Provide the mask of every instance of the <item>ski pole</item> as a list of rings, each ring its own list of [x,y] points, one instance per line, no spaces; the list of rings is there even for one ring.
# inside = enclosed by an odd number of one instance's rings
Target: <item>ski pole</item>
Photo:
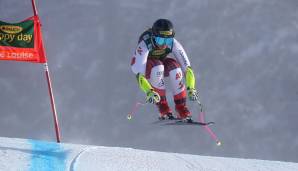
[[[130,120],[131,120],[133,116],[140,106],[146,105],[140,102],[136,102],[132,109],[132,111],[127,115],[127,119]]]
[[[208,125],[205,125],[203,126],[206,131],[211,137],[214,141],[216,141],[217,146],[221,146],[221,142],[217,137],[215,133],[210,129]],[[203,111],[203,106],[199,100],[197,100],[198,103],[200,107],[200,111],[199,118],[200,122],[204,122],[205,124],[205,119],[204,117],[205,113]]]

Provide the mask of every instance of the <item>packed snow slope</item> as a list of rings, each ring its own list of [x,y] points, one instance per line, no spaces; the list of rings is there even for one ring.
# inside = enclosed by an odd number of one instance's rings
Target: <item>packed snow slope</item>
[[[181,171],[185,170],[208,171],[293,171],[298,171],[298,163],[245,159],[214,157],[183,154],[148,151],[134,149],[130,148],[110,147],[94,146],[67,144],[32,140],[5,138],[0,138],[0,171],[62,171],[66,170],[73,171],[95,171],[106,170],[110,171],[115,170],[128,171],[155,170],[162,170]]]

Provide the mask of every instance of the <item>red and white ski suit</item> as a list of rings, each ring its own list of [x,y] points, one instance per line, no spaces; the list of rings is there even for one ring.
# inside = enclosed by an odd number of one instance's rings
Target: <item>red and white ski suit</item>
[[[165,115],[172,112],[168,105],[166,97],[166,87],[164,77],[169,77],[169,81],[172,91],[174,98],[175,108],[181,118],[186,118],[184,117],[191,115],[186,105],[186,90],[185,85],[183,81],[183,76],[185,72],[187,67],[190,67],[190,63],[187,55],[184,49],[180,43],[174,38],[172,48],[170,53],[168,53],[165,57],[161,59],[154,57],[149,56],[150,52],[144,40],[141,40],[138,45],[133,56],[131,67],[134,74],[143,74],[150,83],[156,92],[158,92],[161,98],[161,102],[157,104],[161,117]],[[162,50],[158,50],[157,49],[157,53],[161,51],[162,54]]]

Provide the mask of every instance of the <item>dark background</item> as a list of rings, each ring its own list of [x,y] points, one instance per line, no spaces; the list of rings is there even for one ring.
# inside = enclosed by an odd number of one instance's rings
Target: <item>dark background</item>
[[[266,159],[298,162],[297,154],[298,148],[297,124],[298,92],[298,0],[189,0],[185,1],[177,0],[160,1],[156,0],[111,0],[107,1],[89,0],[61,0],[42,1],[36,0],[43,28],[43,34],[59,117],[63,142],[109,146],[116,146],[159,151],[215,156]],[[158,118],[158,111],[151,105],[143,106],[129,122],[126,117],[136,101],[144,101],[144,94],[138,89],[135,78],[130,69],[130,60],[136,46],[139,34],[159,18],[169,18],[174,24],[177,38],[183,45],[188,55],[197,78],[197,87],[200,92],[201,100],[205,107],[208,120],[215,121],[216,125],[212,127],[224,144],[218,148],[206,132],[200,127],[187,126],[183,127],[163,126],[153,123]],[[52,114],[42,65],[7,61],[0,61],[0,136],[37,139],[55,141]],[[18,22],[32,15],[31,0],[0,0],[0,20],[10,22]],[[199,110],[195,103],[188,103],[196,119]],[[173,107],[173,101],[170,97],[169,102]]]

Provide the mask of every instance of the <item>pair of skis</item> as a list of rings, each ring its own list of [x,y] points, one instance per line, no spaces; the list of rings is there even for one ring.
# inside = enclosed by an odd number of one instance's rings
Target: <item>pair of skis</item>
[[[193,125],[202,126],[211,137],[216,143],[217,146],[221,146],[221,142],[217,137],[215,133],[209,128],[209,124],[210,125],[216,124],[213,122],[205,122],[205,120],[204,115],[205,115],[203,111],[203,107],[200,101],[198,99],[197,102],[199,104],[200,108],[199,121],[185,122],[181,120],[178,119],[174,120],[164,120],[153,122],[156,123],[160,123],[164,121],[166,123],[163,125]],[[131,120],[134,114],[138,109],[141,106],[145,105],[145,104],[138,102],[134,105],[134,106],[131,113],[128,114],[127,117],[128,120]]]
[[[202,120],[200,121],[198,121],[186,122],[180,119],[176,118],[171,120],[165,119],[167,120],[160,120],[153,123],[156,123],[154,124],[163,122],[161,123],[167,122],[163,125],[192,125],[203,126],[207,126],[215,124],[214,122],[204,122],[203,118],[199,118]],[[133,116],[132,115],[137,111],[139,107],[145,105],[145,104],[138,102],[134,105],[134,106],[131,112],[131,113],[128,114],[127,117],[128,120],[131,120]],[[200,108],[200,113],[204,112],[203,111],[203,107],[200,101],[198,99],[197,102],[199,104]]]
[[[174,125],[172,126],[177,125],[190,125],[203,126],[207,126],[215,124],[214,122],[206,122],[192,121],[190,122],[184,121],[180,119],[176,119],[178,118],[174,119],[169,120],[171,119],[160,120],[153,123],[156,123],[154,124],[162,123],[162,125]]]

